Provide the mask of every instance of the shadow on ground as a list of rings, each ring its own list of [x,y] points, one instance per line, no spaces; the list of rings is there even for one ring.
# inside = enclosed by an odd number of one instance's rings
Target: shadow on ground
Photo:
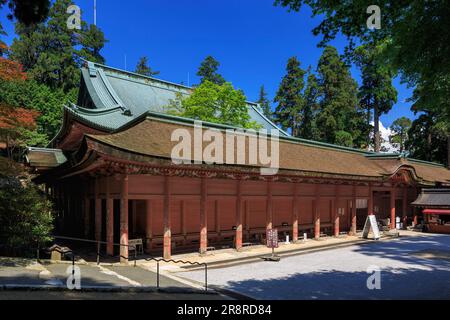
[[[246,280],[228,281],[224,287],[258,299],[399,299],[450,299],[450,236],[444,235],[431,235],[399,239],[387,242],[377,242],[315,254],[307,258],[308,255],[284,258],[286,260],[291,259],[289,273],[287,277],[279,276],[284,264],[266,266],[276,272],[273,276],[269,274],[263,279],[256,279],[250,274]],[[381,263],[381,290],[368,290],[367,281],[370,274],[366,273],[367,262]],[[341,251],[343,257],[354,258],[354,261],[340,260],[332,255]],[[254,264],[246,266],[247,270],[254,270],[254,268],[264,268],[264,264],[259,262]],[[234,273],[239,273],[242,269],[225,268],[220,271],[225,274],[228,269],[230,276]],[[317,262],[318,268],[302,265],[302,259],[306,263]],[[292,261],[298,261],[298,272],[292,269]],[[350,270],[356,264],[360,270]],[[330,262],[329,268],[327,264],[328,258]]]

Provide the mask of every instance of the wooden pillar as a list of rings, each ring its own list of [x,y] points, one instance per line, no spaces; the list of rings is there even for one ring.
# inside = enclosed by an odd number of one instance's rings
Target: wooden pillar
[[[121,187],[121,196],[120,205],[121,203],[120,212],[120,245],[121,243],[120,252],[120,263],[128,263],[128,255],[129,251],[127,245],[128,247],[128,188],[128,175],[126,174],[122,176]]]
[[[372,187],[369,183],[369,190],[368,207],[368,215],[374,215],[374,205],[373,192]]]
[[[132,229],[131,233],[133,237],[135,237],[137,228],[137,200],[133,200],[131,201],[132,211]]]
[[[246,231],[247,237],[250,237],[250,204],[249,200],[245,200],[244,202],[245,210],[245,219]]]
[[[270,229],[272,229],[273,225],[273,211],[272,213],[273,207],[272,191],[273,185],[271,184],[273,184],[271,180],[270,179],[267,183],[267,191],[266,210],[266,231]]]
[[[402,210],[403,208],[402,217],[403,229],[407,230],[408,218],[408,190],[406,186],[403,188],[402,205]]]
[[[181,200],[181,221],[181,228],[183,236],[183,245],[186,245],[187,241],[187,233],[186,220],[185,201],[183,200]]]
[[[90,231],[90,201],[91,201],[87,193],[84,199],[84,237],[87,239],[89,239]]]
[[[396,220],[396,210],[395,205],[396,195],[396,191],[395,187],[392,187],[390,193],[390,212],[391,226],[390,224],[391,229],[395,229],[396,227],[396,223],[395,218]]]
[[[110,184],[113,180],[109,178],[106,178],[106,232],[107,250],[107,254],[112,256],[113,254],[114,256],[114,244],[113,246],[114,240],[114,200],[111,196],[110,191]]]
[[[340,232],[340,217],[338,211],[338,205],[337,205],[339,197],[339,186],[335,186],[335,197],[332,201],[332,206],[331,206],[333,211],[332,211],[334,215],[334,236],[337,237],[339,236]]]
[[[207,252],[207,245],[208,241],[207,234],[207,182],[204,177],[201,180],[201,188],[200,211],[200,251],[199,249],[200,254],[203,254]]]
[[[101,241],[102,217],[102,201],[100,197],[100,179],[102,178],[96,177],[95,182],[95,240],[97,241]]]
[[[147,252],[150,252],[152,249],[152,215],[151,200],[147,200],[145,201],[146,215],[146,229],[145,227],[146,233],[146,246]]]
[[[236,229],[235,242],[235,246],[236,250],[240,250],[242,247],[242,194],[242,181],[238,179],[237,183],[236,200]]]
[[[414,206],[413,209],[413,227],[415,227],[418,223],[418,213],[419,209],[418,208]],[[418,197],[418,192],[417,188],[414,188],[414,202]]]
[[[320,190],[319,185],[316,185],[315,188],[315,197],[313,209],[314,209],[314,236],[316,240],[320,238],[320,214],[319,210],[320,194],[319,195]]]
[[[164,190],[163,213],[164,234],[163,247],[163,256],[166,260],[171,258],[171,230],[170,207],[170,182],[169,177],[165,176],[164,179]]]
[[[351,211],[352,209],[351,216],[351,235],[356,235],[357,231],[357,216],[356,212],[357,208],[356,203],[357,202],[356,195],[356,187],[357,186],[353,185],[352,196],[352,206]]]
[[[292,240],[294,243],[298,241],[298,224],[299,208],[298,189],[298,183],[295,183],[294,186],[293,208],[293,212],[292,217],[293,215],[293,220],[292,224],[293,232]]]
[[[220,218],[219,201],[220,200],[216,200],[215,203],[215,221],[216,225],[215,228],[218,238],[219,242],[221,239],[221,231]]]

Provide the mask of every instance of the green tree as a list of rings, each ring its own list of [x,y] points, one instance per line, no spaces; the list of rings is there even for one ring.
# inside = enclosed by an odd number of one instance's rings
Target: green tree
[[[96,61],[105,62],[100,53],[105,40],[101,31],[94,26],[86,27],[85,21],[81,30],[71,29],[67,28],[67,20],[70,14],[66,12],[67,8],[72,4],[71,0],[56,0],[50,9],[48,20],[37,25],[27,26],[21,23],[16,24],[16,32],[20,37],[13,40],[10,57],[14,60],[20,62],[23,66],[25,71],[35,80],[48,86],[53,89],[61,88],[66,92],[78,87],[80,79],[80,74],[79,69],[83,59],[90,59]]]
[[[257,102],[260,106],[264,114],[268,119],[272,120],[273,114],[271,108],[269,99],[267,97],[267,93],[265,90],[265,89],[263,84],[260,88],[258,101]]]
[[[21,23],[25,25],[30,25],[38,23],[43,21],[47,17],[50,5],[50,0],[0,0],[0,11],[7,2],[11,12],[7,17],[12,21],[14,17]],[[0,38],[0,56],[5,52],[6,46],[4,42],[3,43]],[[0,36],[6,34],[0,20]]]
[[[308,70],[307,82],[306,87],[303,93],[303,100],[304,104],[303,111],[303,119],[302,124],[299,129],[299,137],[307,139],[317,140],[319,135],[316,124],[316,115],[319,108],[318,100],[319,96],[319,89],[316,76],[310,71],[311,67]]]
[[[220,65],[220,63],[211,56],[207,56],[201,64],[197,73],[197,74],[201,79],[201,83],[207,81],[211,82],[215,84],[221,85],[225,83],[224,79],[217,71]]]
[[[40,84],[36,81],[32,79],[20,80],[7,80],[0,78],[0,104],[13,107],[29,109],[38,111],[36,134],[40,134],[40,139],[33,138],[29,145],[32,146],[45,146],[46,142],[55,136],[61,126],[63,115],[63,106],[70,101],[76,101],[77,95],[77,89],[75,88],[66,93],[62,88],[52,89],[44,84]],[[47,141],[41,139],[43,134],[46,137]],[[39,141],[39,143],[34,143],[33,141]]]
[[[411,87],[416,86],[416,91],[412,101],[418,109],[428,110],[440,118],[450,122],[450,65],[450,33],[442,30],[450,30],[450,7],[447,0],[426,1],[422,0],[399,1],[395,0],[381,0],[374,3],[367,1],[333,1],[311,0],[275,0],[275,4],[286,7],[293,11],[299,11],[304,4],[312,8],[313,16],[317,16],[322,21],[312,30],[315,35],[322,35],[321,45],[325,45],[340,33],[349,39],[349,44],[346,51],[350,58],[357,41],[364,44],[373,43],[383,43],[384,63],[400,73],[403,81],[408,83]],[[366,23],[369,16],[367,9],[370,4],[377,4],[381,10],[381,29],[373,31],[366,27]]]
[[[319,137],[321,141],[348,146],[360,147],[366,140],[363,130],[365,125],[364,115],[358,106],[357,91],[357,82],[352,78],[348,68],[341,59],[336,49],[331,46],[327,46],[324,50],[318,64],[318,81],[320,98],[319,99],[319,108],[316,120],[317,126],[319,130]]]
[[[407,140],[404,148],[410,152],[411,157],[428,161],[436,162],[445,164],[447,161],[447,145],[448,137],[450,134],[450,126],[448,122],[442,121],[439,115],[434,114],[431,112],[427,112],[420,115],[417,119],[413,121],[412,125],[407,135]]]
[[[402,154],[405,150],[405,145],[408,138],[408,132],[411,128],[412,122],[409,118],[405,117],[401,117],[401,118],[396,119],[392,124],[390,128],[392,132],[392,134],[390,137],[391,143],[392,143],[399,147],[400,154],[401,152]]]
[[[355,61],[361,72],[362,84],[359,89],[358,96],[360,102],[360,106],[367,111],[367,125],[370,126],[371,115],[373,110],[374,131],[373,138],[374,152],[380,152],[381,148],[381,140],[379,124],[380,116],[389,112],[397,101],[397,92],[392,83],[393,74],[389,67],[382,63],[380,59],[380,47],[372,45],[365,45],[358,47],[355,51]],[[369,134],[367,136],[369,140]],[[370,144],[368,140],[368,145]]]
[[[177,100],[173,101],[169,107],[169,113],[185,117],[214,123],[218,123],[236,126],[242,128],[252,128],[256,129],[260,127],[250,118],[246,103],[246,98],[242,91],[234,89],[231,83],[226,83],[219,85],[206,80],[201,84],[195,88],[190,96],[186,98],[182,98],[178,96]]]
[[[86,60],[102,64],[105,64],[105,58],[101,55],[101,51],[106,43],[109,41],[105,39],[104,33],[96,26],[92,24],[88,26],[83,21],[83,31],[80,33],[79,38],[81,49],[79,52],[79,56]]]
[[[288,61],[286,69],[286,74],[282,80],[274,100],[277,104],[274,115],[276,122],[284,129],[290,130],[293,136],[299,136],[299,131],[302,122],[301,115],[302,109],[304,105],[302,94],[305,85],[304,78],[306,71],[300,68],[300,63],[296,57],[291,57]]]
[[[152,76],[157,75],[161,72],[152,70],[148,63],[148,57],[144,56],[140,58],[136,66],[135,73],[137,73],[142,75],[151,77]]]
[[[38,241],[42,245],[51,240],[50,236],[53,226],[53,217],[52,206],[50,202],[31,181],[17,178],[27,176],[22,170],[5,158],[0,158],[0,242],[1,254],[15,256],[35,253]]]

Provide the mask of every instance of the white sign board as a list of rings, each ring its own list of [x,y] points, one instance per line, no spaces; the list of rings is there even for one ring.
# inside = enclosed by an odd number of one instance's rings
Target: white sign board
[[[371,228],[374,236],[374,239],[377,240],[380,238],[380,234],[378,226],[375,215],[368,215],[368,216],[365,223],[363,231],[363,238],[368,238],[368,235]]]

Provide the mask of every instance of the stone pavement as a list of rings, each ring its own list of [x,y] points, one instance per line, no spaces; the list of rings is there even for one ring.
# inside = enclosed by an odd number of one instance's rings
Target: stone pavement
[[[0,258],[0,290],[27,289],[32,289],[59,290],[67,288],[67,280],[72,271],[72,264],[63,262],[59,263],[51,263],[48,261],[42,261],[39,263],[35,260],[29,259],[7,258]],[[144,291],[148,292],[157,290],[157,275],[153,270],[131,265],[127,266],[107,265],[99,265],[82,262],[75,265],[80,269],[81,281],[81,289],[92,291],[131,291],[135,292]],[[192,285],[184,281],[178,281],[169,275],[160,274],[160,289],[166,292],[170,292],[187,294],[192,293],[203,293],[204,288],[199,285]]]
[[[217,287],[257,299],[279,299],[288,300],[306,299],[310,300],[337,299],[450,299],[450,235],[427,234],[411,232],[402,232],[403,236],[385,241],[375,241],[323,251],[307,252],[305,254],[282,257],[280,262],[265,262],[261,260],[243,265],[235,265],[212,269],[208,274],[210,286]],[[194,281],[201,281],[204,275],[200,270],[185,270],[176,275]],[[379,288],[368,288],[367,283],[375,267],[379,272]]]
[[[259,261],[262,256],[270,255],[272,250],[260,244],[255,246],[245,247],[238,252],[234,249],[223,249],[211,251],[204,255],[200,255],[196,253],[180,254],[171,256],[173,260],[181,260],[202,263],[207,263],[209,269],[219,267],[236,265]],[[286,256],[302,254],[317,251],[327,250],[366,243],[375,242],[371,239],[362,239],[360,233],[355,236],[351,236],[345,235],[337,237],[324,237],[317,240],[313,239],[301,240],[294,244],[279,243],[279,248],[275,249],[276,254],[282,256]],[[171,273],[183,271],[187,269],[201,269],[204,267],[198,266],[191,266],[186,264],[160,263],[160,269]],[[152,261],[138,260],[138,265],[146,268],[155,269],[156,263]],[[419,234],[413,231],[401,230],[400,233],[401,237],[410,237]],[[382,237],[380,241],[390,240],[390,237]]]

